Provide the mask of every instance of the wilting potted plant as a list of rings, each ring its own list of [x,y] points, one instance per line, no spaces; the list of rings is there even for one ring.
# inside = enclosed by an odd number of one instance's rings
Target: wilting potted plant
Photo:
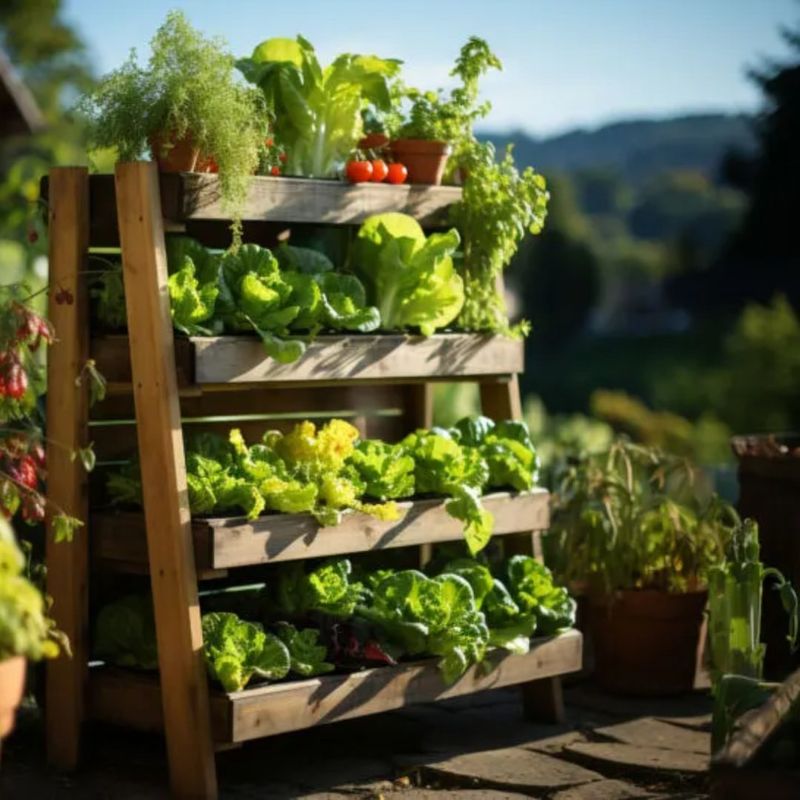
[[[0,738],[6,736],[13,728],[15,712],[23,695],[27,660],[34,661],[57,656],[60,652],[59,641],[64,645],[64,640],[54,628],[54,623],[47,617],[44,597],[39,590],[24,574],[25,558],[17,544],[11,527],[5,518],[0,517]]]
[[[138,159],[148,147],[163,172],[196,171],[199,164],[208,171],[212,163],[218,167],[222,198],[234,214],[245,198],[249,178],[256,170],[268,127],[266,111],[259,91],[236,80],[235,61],[217,39],[206,39],[192,27],[181,12],[172,11],[151,42],[152,53],[146,68],[138,64],[135,53],[119,68],[106,75],[77,107],[88,118],[88,143],[91,148],[116,148],[119,160],[126,161]]]
[[[702,487],[695,470],[687,461],[619,439],[606,452],[581,458],[565,466],[555,488],[552,532],[563,555],[564,578],[586,588],[589,625],[594,644],[596,678],[607,690],[638,694],[668,694],[692,689],[702,639],[709,570],[723,559],[725,546],[738,519],[733,508]]]

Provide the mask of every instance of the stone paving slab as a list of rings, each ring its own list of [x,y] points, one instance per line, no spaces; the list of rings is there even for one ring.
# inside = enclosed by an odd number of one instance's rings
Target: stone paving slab
[[[639,746],[656,747],[710,756],[710,735],[705,733],[652,718],[641,718],[595,729],[595,734],[622,743]]]
[[[436,761],[432,760],[418,762],[415,767],[423,778],[439,779],[445,782],[466,787],[471,785],[519,791],[526,793],[543,791],[550,792],[555,790],[602,779],[603,775],[576,764],[523,748],[504,748],[454,756]],[[407,755],[398,761],[408,767],[414,762]]]
[[[557,792],[551,800],[637,800],[641,798],[655,798],[656,796],[648,790],[620,780],[601,780]]]
[[[709,715],[712,708],[712,702],[708,692],[696,692],[675,697],[630,696],[605,693],[588,684],[581,684],[569,688],[565,693],[565,703],[578,709],[599,712],[616,718],[655,717],[665,720]]]
[[[566,747],[564,752],[574,757],[581,762],[601,770],[608,768],[628,771],[633,770],[639,773],[651,773],[662,774],[672,772],[698,775],[706,773],[708,767],[708,757],[702,754],[661,748],[618,743],[592,742],[580,742]]]

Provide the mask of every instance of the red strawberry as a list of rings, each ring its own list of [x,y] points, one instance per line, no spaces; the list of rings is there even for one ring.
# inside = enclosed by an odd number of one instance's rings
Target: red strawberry
[[[19,461],[14,470],[13,475],[18,482],[31,489],[35,489],[38,485],[38,476],[35,461],[30,455],[26,455]]]
[[[28,379],[27,374],[22,366],[18,363],[13,363],[9,368],[6,375],[6,395],[13,399],[18,400],[24,396],[28,386]]]

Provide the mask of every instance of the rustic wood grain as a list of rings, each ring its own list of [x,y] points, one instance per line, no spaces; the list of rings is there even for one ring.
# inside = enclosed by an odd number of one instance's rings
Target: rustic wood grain
[[[130,345],[151,581],[159,652],[159,662],[172,791],[178,798],[216,797],[217,792],[197,583],[192,540],[168,291],[166,256],[157,175],[154,164],[135,162],[116,165],[116,189]]]
[[[88,296],[85,276],[89,218],[88,173],[85,168],[54,168],[50,173],[49,222],[49,273],[50,286],[48,314],[57,336],[48,353],[48,378],[47,411],[48,429],[47,460],[48,468],[47,495],[49,503],[46,540],[47,590],[53,600],[52,614],[58,627],[69,637],[73,653],[72,658],[64,655],[47,665],[46,731],[48,758],[57,768],[74,769],[78,762],[88,655],[88,537],[86,526],[76,531],[72,542],[55,543],[53,517],[58,508],[86,523],[88,516],[88,478],[78,459],[72,460],[72,452],[87,444],[88,399],[85,382],[75,385],[88,355]],[[74,302],[59,302],[67,292]]]

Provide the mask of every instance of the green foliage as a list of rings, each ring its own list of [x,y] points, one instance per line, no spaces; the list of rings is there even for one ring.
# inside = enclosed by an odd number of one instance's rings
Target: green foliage
[[[94,656],[117,666],[132,667],[151,670],[158,668],[158,659],[155,628],[152,603],[149,597],[141,595],[129,595],[102,607],[95,622],[94,639]]]
[[[498,293],[497,284],[527,231],[536,235],[542,230],[547,212],[548,195],[545,179],[530,167],[519,173],[509,148],[500,162],[496,161],[493,145],[474,145],[462,158],[462,165],[468,169],[469,176],[464,185],[462,200],[450,208],[450,220],[461,232],[463,240],[463,256],[460,266],[464,282],[465,302],[458,321],[462,329],[520,335],[527,331],[527,326],[509,327],[504,298]]]
[[[288,649],[291,661],[290,672],[303,677],[311,677],[329,672],[335,669],[334,665],[325,661],[327,654],[327,647],[318,643],[319,633],[318,629],[308,628],[299,630],[289,623],[281,622],[275,626],[275,633]]]
[[[256,46],[251,57],[237,62],[238,67],[250,82],[260,87],[275,119],[275,132],[278,139],[287,149],[286,173],[320,178],[332,176],[355,147],[363,132],[361,110],[371,105],[380,110],[389,110],[391,102],[388,80],[398,73],[401,61],[349,54],[339,55],[325,70],[319,65],[313,46],[299,35],[296,40],[278,38],[266,40]]]
[[[202,620],[204,652],[210,677],[218,681],[226,692],[242,691],[253,677],[269,680],[280,680],[290,672],[291,658],[288,648],[278,636],[264,631],[261,625],[241,620],[233,613],[213,612],[204,615]]]
[[[352,566],[348,560],[340,558],[326,562],[307,571],[303,563],[294,562],[281,570],[277,583],[275,603],[280,613],[291,617],[301,617],[313,611],[337,617],[346,618],[352,615],[362,596],[363,588],[360,583],[351,581]]]
[[[471,147],[473,139],[472,127],[475,122],[485,117],[492,108],[488,101],[479,104],[479,80],[491,69],[502,69],[501,62],[482,38],[472,36],[462,48],[450,75],[460,81],[446,100],[441,90],[424,92],[413,88],[401,88],[399,93],[411,102],[406,121],[392,132],[395,138],[419,139],[448,142],[453,148],[453,164],[460,164],[462,155]]]
[[[756,679],[762,678],[765,647],[760,640],[763,583],[768,579],[774,579],[774,589],[778,591],[789,618],[788,641],[793,650],[797,648],[798,630],[798,599],[792,586],[778,570],[765,567],[759,557],[760,548],[757,522],[746,520],[733,530],[725,549],[724,559],[708,571],[709,605],[709,637],[714,685],[718,690],[720,680],[724,674],[735,674]]]
[[[444,507],[455,518],[464,522],[465,541],[473,554],[484,548],[492,535],[493,518],[483,507],[481,496],[488,489],[532,489],[538,477],[538,460],[526,426],[517,422],[494,423],[484,419],[461,421],[454,430],[415,431],[397,445],[374,440],[359,441],[357,429],[342,419],[333,419],[318,430],[311,421],[298,422],[290,432],[267,431],[261,442],[248,446],[237,428],[231,431],[228,442],[212,434],[199,435],[188,443],[186,458],[188,492],[191,511],[196,515],[244,512],[251,520],[267,510],[285,513],[311,513],[321,526],[336,526],[347,511],[360,511],[386,521],[396,521],[402,516],[395,500],[425,494],[448,497]],[[141,504],[141,479],[135,463],[108,472],[105,489],[112,504]],[[464,431],[472,431],[472,445],[458,443]]]
[[[446,233],[434,233],[426,238],[421,226],[410,216],[398,212],[370,216],[361,226],[351,254],[352,267],[368,288],[371,301],[378,306],[383,327],[390,330],[418,327],[423,335],[428,336],[452,322],[458,315],[464,302],[463,284],[453,265],[453,256],[461,241],[455,228]]]
[[[268,124],[259,93],[235,82],[234,60],[220,39],[207,39],[191,26],[181,11],[171,11],[151,41],[152,52],[146,68],[139,66],[134,52],[122,66],[107,75],[82,101],[79,108],[86,118],[90,146],[96,148],[116,148],[119,160],[126,161],[138,159],[153,136],[162,136],[170,145],[188,136],[204,157],[213,157],[219,169],[222,198],[232,216],[237,217],[243,205],[250,177],[256,170]]]
[[[0,515],[0,661],[16,656],[22,656],[30,660],[37,661],[43,658],[54,658],[60,653],[59,642],[68,650],[65,639],[55,628],[54,623],[48,616],[44,597],[37,587],[25,576],[25,559],[17,544],[12,528],[6,519]]]
[[[685,460],[620,439],[614,442],[607,451],[574,459],[563,465],[556,477],[553,499],[553,520],[547,542],[550,563],[563,580],[585,583],[604,592],[634,588],[658,588],[680,592],[704,585],[709,569],[720,561],[737,518],[734,509],[704,488],[692,466]]]

